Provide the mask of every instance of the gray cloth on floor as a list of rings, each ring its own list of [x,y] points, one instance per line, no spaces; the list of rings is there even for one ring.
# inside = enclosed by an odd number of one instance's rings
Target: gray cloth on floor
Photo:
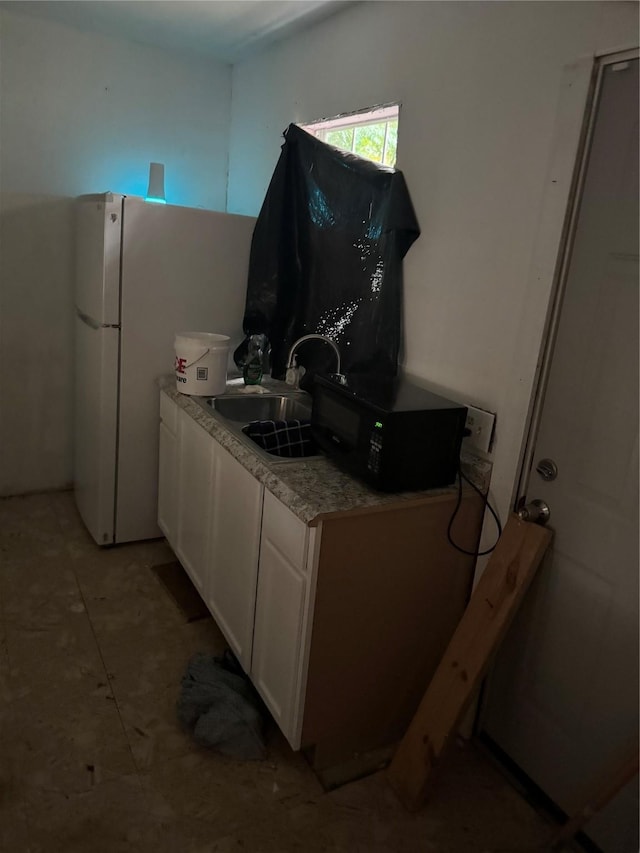
[[[191,658],[182,681],[181,693],[177,703],[177,711],[180,722],[191,731],[197,743],[218,749],[223,754],[243,760],[265,759],[266,750],[262,735],[262,718],[256,706],[253,689],[245,678],[230,671],[222,665],[222,660],[199,652]]]

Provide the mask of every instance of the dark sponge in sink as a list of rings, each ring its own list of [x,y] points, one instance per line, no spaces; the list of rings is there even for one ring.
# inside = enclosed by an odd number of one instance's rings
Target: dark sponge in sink
[[[319,452],[311,431],[311,424],[309,420],[291,419],[289,420],[277,420],[253,421],[243,428],[243,432],[259,446],[267,452],[277,456],[289,458],[301,458],[315,455]]]

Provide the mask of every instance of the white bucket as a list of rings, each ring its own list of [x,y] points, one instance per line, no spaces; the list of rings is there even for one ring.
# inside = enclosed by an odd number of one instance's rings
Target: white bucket
[[[184,394],[200,396],[215,396],[224,393],[226,385],[229,344],[230,338],[224,335],[211,333],[189,332],[175,335],[175,372],[178,391]]]

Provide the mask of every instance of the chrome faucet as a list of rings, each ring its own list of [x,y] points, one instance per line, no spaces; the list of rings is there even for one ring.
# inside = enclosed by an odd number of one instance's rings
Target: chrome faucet
[[[298,384],[297,379],[297,368],[294,361],[294,355],[299,345],[309,340],[318,340],[323,342],[329,344],[335,353],[337,362],[336,371],[337,376],[341,374],[341,359],[339,350],[334,341],[327,337],[319,334],[308,334],[303,336],[294,342],[289,351],[286,368],[287,372],[287,384]],[[293,375],[289,372],[296,371]],[[292,376],[292,379],[288,378]]]

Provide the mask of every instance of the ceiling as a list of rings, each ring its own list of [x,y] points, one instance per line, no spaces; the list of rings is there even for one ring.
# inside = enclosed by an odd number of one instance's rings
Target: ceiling
[[[172,50],[205,56],[225,62],[232,63],[256,53],[277,40],[295,33],[351,5],[354,0],[117,0],[68,0],[64,2],[33,0],[11,0],[0,5],[9,11],[47,19],[85,31],[93,32]]]

